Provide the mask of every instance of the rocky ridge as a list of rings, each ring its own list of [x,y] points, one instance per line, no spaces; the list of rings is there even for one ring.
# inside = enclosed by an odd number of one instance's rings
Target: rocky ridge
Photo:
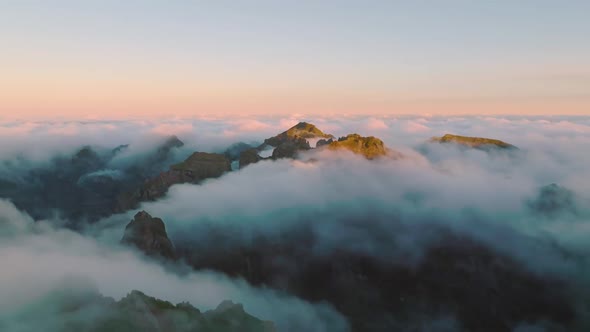
[[[239,159],[241,168],[256,162],[267,159],[295,158],[299,152],[327,148],[331,150],[348,150],[356,154],[363,155],[368,159],[372,159],[386,155],[392,151],[388,150],[380,139],[372,136],[364,137],[357,134],[351,134],[336,140],[333,135],[325,133],[312,124],[305,122],[301,122],[286,131],[270,138],[265,139],[263,144],[255,148],[247,149],[241,152]],[[271,156],[265,158],[260,155],[262,151],[266,151],[269,147],[273,148]]]
[[[327,139],[334,138],[331,134],[327,134],[323,132],[314,125],[306,122],[299,122],[298,124],[279,134],[273,137],[266,139],[261,146],[268,145],[275,147],[279,147],[282,143],[297,141],[301,139],[307,140],[314,139]]]
[[[180,242],[178,246],[178,255],[196,269],[214,270],[233,277],[243,278],[253,285],[282,290],[312,302],[327,301],[351,321],[352,331],[369,331],[398,330],[416,325],[417,331],[422,318],[412,316],[416,311],[430,317],[441,313],[440,309],[451,310],[458,320],[457,331],[511,332],[522,321],[544,319],[567,327],[574,318],[573,306],[567,302],[567,289],[561,281],[540,277],[513,259],[465,235],[456,233],[439,225],[428,225],[429,233],[435,229],[440,238],[427,249],[417,265],[381,260],[376,257],[345,249],[314,256],[315,238],[310,226],[303,221],[294,228],[287,228],[273,239],[260,234],[246,244],[233,241],[230,230],[225,231],[222,227],[211,230],[214,235],[197,244]],[[371,228],[371,221],[350,219],[340,226]],[[398,232],[415,232],[400,224]],[[536,303],[532,307],[525,303]]]
[[[141,201],[152,201],[164,196],[172,185],[184,183],[198,183],[203,180],[211,178],[216,178],[231,170],[231,162],[226,156],[222,154],[199,152],[195,152],[184,161],[178,164],[172,165],[168,171],[161,173],[154,178],[146,180],[142,186],[134,191],[123,194],[118,199],[118,206],[117,210],[120,212],[136,208]]]
[[[348,150],[356,154],[362,155],[368,159],[373,159],[381,156],[385,156],[388,152],[383,141],[373,136],[365,137],[355,134],[350,134],[345,137],[340,137],[337,141],[327,142],[322,142],[321,144],[331,150]]]
[[[517,149],[514,145],[504,142],[500,140],[487,138],[462,136],[458,135],[447,134],[441,137],[435,137],[431,138],[430,142],[439,143],[451,143],[466,147],[487,150],[491,148],[510,149]]]
[[[13,325],[8,322],[0,322],[0,330],[36,331],[40,326],[45,331],[76,332],[82,331],[103,332],[211,332],[277,332],[276,326],[272,322],[259,319],[247,313],[242,305],[227,301],[222,302],[216,309],[203,312],[186,302],[175,304],[149,296],[140,291],[134,290],[118,301],[101,295],[95,290],[84,291],[66,290],[53,295],[52,306],[39,306],[32,308],[19,317],[20,324]]]
[[[164,222],[159,218],[155,218],[144,211],[139,211],[127,225],[121,243],[134,246],[149,256],[165,258],[170,259],[174,259],[176,255],[174,247],[167,234]]]

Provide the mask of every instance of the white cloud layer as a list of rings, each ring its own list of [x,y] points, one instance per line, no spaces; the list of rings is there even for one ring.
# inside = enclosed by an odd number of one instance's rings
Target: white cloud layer
[[[162,200],[142,204],[141,208],[165,221],[173,241],[185,241],[188,234],[194,242],[207,235],[203,230],[212,225],[235,231],[235,240],[247,243],[257,234],[281,232],[313,217],[312,230],[319,240],[313,250],[318,254],[344,248],[387,258],[395,242],[400,256],[415,262],[431,240],[429,232],[419,232],[421,225],[438,224],[474,237],[543,275],[558,276],[589,290],[590,224],[590,117],[557,117],[400,117],[327,119],[317,118],[261,118],[254,120],[192,119],[160,122],[138,121],[119,122],[21,123],[0,123],[0,160],[7,176],[17,164],[33,168],[45,164],[53,155],[69,153],[86,144],[110,148],[129,143],[131,148],[119,159],[133,159],[153,149],[164,135],[175,134],[187,144],[181,151],[221,151],[238,141],[259,143],[301,121],[313,122],[321,129],[338,137],[354,132],[381,137],[388,147],[401,151],[407,156],[401,160],[368,160],[346,153],[307,153],[299,160],[264,161],[199,185],[175,185]],[[15,267],[0,276],[0,307],[4,298],[26,301],[47,291],[62,278],[79,274],[93,280],[105,295],[120,297],[131,289],[139,289],[151,295],[173,301],[188,300],[198,307],[212,307],[225,298],[244,303],[247,311],[264,319],[273,319],[287,327],[296,319],[319,321],[328,316],[337,321],[328,309],[209,273],[195,272],[182,277],[117,246],[123,228],[135,211],[111,217],[88,229],[84,236],[40,224],[32,229],[32,221],[5,202],[0,204],[5,238],[0,246],[0,263]],[[446,133],[496,138],[518,146],[520,150],[513,153],[490,153],[478,150],[464,150],[453,146],[424,144],[432,136],[441,136]],[[566,211],[553,216],[536,215],[528,203],[538,195],[540,187],[554,183],[573,190],[576,212]],[[345,218],[376,219],[374,224],[367,223],[363,229],[341,224]],[[390,219],[410,226],[399,234]],[[297,308],[297,319],[288,315],[291,308]],[[565,260],[562,250],[578,258]],[[584,290],[574,296],[588,296]]]
[[[345,321],[328,306],[310,304],[301,300],[270,290],[253,288],[241,280],[232,280],[222,275],[207,271],[200,272],[176,273],[153,261],[149,261],[128,248],[112,245],[107,245],[68,230],[56,229],[44,222],[34,223],[30,217],[21,213],[10,203],[0,200],[0,265],[7,267],[0,275],[0,322],[9,323],[25,310],[45,297],[68,280],[84,280],[93,285],[104,295],[118,299],[135,289],[150,295],[176,303],[186,301],[203,310],[215,308],[222,300],[229,299],[242,303],[247,312],[263,319],[272,320],[284,331],[346,331]],[[43,327],[43,321],[32,321],[23,331],[32,331]]]

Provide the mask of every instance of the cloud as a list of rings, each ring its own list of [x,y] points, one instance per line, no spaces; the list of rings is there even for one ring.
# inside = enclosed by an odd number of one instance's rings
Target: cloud
[[[18,212],[14,206],[4,201],[0,201],[0,235],[2,239],[0,246],[0,264],[11,267],[0,274],[0,321],[9,321],[34,304],[43,299],[69,278],[86,280],[103,294],[118,299],[135,289],[156,297],[177,303],[187,300],[200,309],[212,309],[226,298],[242,303],[248,312],[263,319],[273,320],[283,331],[346,331],[346,323],[341,316],[328,306],[319,304],[313,305],[293,297],[271,290],[257,289],[238,279],[234,280],[212,272],[192,272],[174,273],[175,266],[165,267],[153,261],[148,261],[129,249],[115,245],[107,245],[68,230],[53,228],[49,223],[41,222],[35,224],[31,218]],[[34,325],[40,328],[44,322],[35,320]]]
[[[411,132],[409,133],[426,132],[430,130],[430,128],[420,123],[416,122],[409,122],[406,126],[406,131]]]
[[[240,120],[235,123],[235,129],[239,132],[247,132],[258,131],[268,129],[271,127],[270,124],[266,123],[256,120]]]
[[[585,239],[589,232],[588,187],[582,188],[577,206],[583,211],[577,216],[560,215],[555,218],[541,218],[531,212],[525,202],[534,196],[548,179],[542,165],[559,164],[550,156],[525,153],[524,160],[477,151],[468,151],[446,146],[433,146],[433,151],[447,157],[432,160],[415,153],[402,160],[383,160],[369,161],[350,154],[312,153],[301,160],[263,161],[238,172],[198,185],[178,185],[171,188],[167,198],[144,204],[140,207],[165,220],[172,240],[181,247],[190,244],[194,252],[212,254],[248,248],[254,251],[261,239],[281,239],[276,246],[288,248],[304,242],[297,252],[305,257],[332,257],[343,252],[373,257],[378,261],[400,264],[410,267],[420,265],[432,246],[444,240],[443,228],[460,234],[513,259],[521,266],[549,280],[561,280],[573,288],[590,286],[585,278],[580,278],[589,263],[586,258],[590,247]],[[297,275],[299,267],[290,265],[287,258],[277,254],[275,268]],[[567,168],[549,178],[578,177],[582,174]],[[355,291],[357,295],[372,290],[358,287]],[[569,254],[580,258],[573,261],[566,259]],[[275,278],[284,278],[282,271]],[[225,234],[220,238],[211,234]]]
[[[301,116],[295,116],[295,115],[288,118],[284,118],[282,119],[278,122],[278,126],[281,128],[285,128],[287,129],[295,125],[301,121]]]
[[[151,133],[152,132],[158,135],[165,136],[177,135],[181,135],[192,132],[193,128],[192,124],[188,123],[180,122],[182,123],[166,123],[159,125],[157,125],[151,129]]]
[[[374,118],[372,118],[367,121],[366,128],[368,130],[375,130],[377,131],[386,130],[389,128],[387,124],[382,120]]]
[[[302,257],[336,265],[343,279],[330,279],[347,285],[348,278],[362,280],[363,273],[357,271],[353,257],[370,257],[378,268],[386,262],[412,268],[428,260],[432,248],[444,242],[449,233],[455,239],[471,239],[496,255],[510,260],[532,275],[557,283],[553,288],[566,293],[566,305],[575,305],[578,312],[584,312],[590,286],[586,273],[588,269],[590,205],[590,155],[584,152],[590,144],[590,117],[471,117],[449,118],[432,116],[373,119],[365,117],[328,120],[303,119],[338,137],[351,132],[381,137],[390,148],[404,151],[406,159],[369,161],[348,153],[309,153],[296,160],[264,161],[199,185],[175,185],[162,200],[144,203],[141,208],[165,221],[172,240],[181,248],[192,245],[195,252],[232,257],[255,250],[262,240],[271,242],[260,263],[276,268],[276,280],[270,280],[275,287],[292,292],[289,300],[311,287],[311,280],[300,278],[302,286],[292,279],[308,261],[296,261]],[[291,302],[255,302],[266,295],[265,291],[213,274],[195,272],[194,280],[176,275],[117,246],[123,228],[135,211],[113,216],[85,229],[84,236],[51,228],[38,235],[31,231],[11,253],[38,264],[29,248],[49,248],[48,252],[74,251],[103,267],[106,262],[96,251],[108,254],[111,261],[130,266],[108,265],[106,270],[117,268],[141,280],[142,273],[157,276],[142,283],[148,294],[175,301],[185,295],[193,296],[186,285],[201,282],[234,300],[246,303],[247,311],[266,318],[271,307],[288,307]],[[300,120],[296,117],[284,119],[261,118],[253,121],[229,119],[188,120],[192,129],[178,136],[188,145],[180,151],[221,151],[236,141],[259,142],[286,129]],[[103,146],[132,143],[120,158],[132,161],[152,150],[161,136],[149,136],[159,124],[147,122],[80,123],[78,144],[86,142]],[[577,214],[560,213],[551,217],[535,213],[527,203],[539,193],[540,188],[551,183],[561,184],[574,192]],[[460,149],[451,145],[424,144],[429,137],[446,133],[497,138],[518,146],[520,150],[513,154]],[[34,126],[23,122],[21,132],[33,132],[40,146],[35,165],[65,149],[47,122]],[[3,160],[17,160],[16,155],[34,156],[36,147],[16,129],[9,129],[18,139],[1,147]],[[97,271],[98,285],[102,292],[119,296],[134,286],[121,276],[110,279]],[[437,325],[462,326],[466,317],[451,311],[417,319]],[[99,268],[81,263],[79,255],[54,261],[55,265],[81,266],[91,271]],[[354,293],[340,292],[345,301],[349,295],[369,296],[374,289],[353,283]],[[149,289],[160,281],[173,284],[169,293],[152,294]],[[323,309],[293,299],[312,313],[310,317],[323,317]],[[215,297],[205,304],[194,295],[196,305],[213,306],[223,299]],[[515,324],[522,329],[545,325],[532,321]],[[10,220],[18,219],[18,212],[8,209]],[[105,143],[96,139],[106,132],[110,133]],[[24,274],[43,273],[38,270],[19,270]],[[289,249],[300,256],[281,255]],[[221,278],[221,285],[211,283],[211,278]],[[392,314],[385,321],[402,319]],[[10,232],[18,232],[23,226],[14,226]],[[14,122],[3,127],[19,128]],[[110,172],[116,168],[104,168],[101,172]],[[282,296],[271,292],[270,298]],[[258,313],[250,307],[261,307]],[[490,279],[479,280],[485,285]],[[50,257],[39,255],[50,262]]]
[[[590,247],[584,239],[588,234],[590,187],[584,175],[590,171],[587,157],[579,153],[590,140],[586,134],[554,133],[545,136],[543,129],[534,123],[516,120],[506,127],[499,127],[500,136],[491,135],[511,142],[511,138],[517,139],[521,150],[517,155],[460,149],[452,146],[433,145],[423,154],[408,148],[407,159],[369,161],[347,154],[313,153],[298,160],[265,161],[198,186],[182,185],[172,187],[167,197],[157,202],[145,203],[141,208],[165,219],[174,242],[183,243],[187,236],[204,250],[223,252],[224,248],[255,248],[259,238],[281,238],[285,243],[303,241],[296,234],[303,231],[312,242],[302,255],[329,256],[345,251],[410,265],[419,264],[431,246],[442,240],[438,227],[462,234],[512,259],[543,278],[561,280],[574,289],[590,286],[586,279],[580,277],[589,265],[585,258],[590,251]],[[560,215],[554,218],[541,218],[531,212],[525,202],[536,195],[541,187],[553,182],[571,186],[576,192],[581,213],[576,216]],[[429,127],[471,134],[489,119],[466,119],[449,123],[444,119],[430,119],[427,123]],[[214,229],[228,235],[229,240],[216,242],[207,239]],[[539,135],[525,137],[516,135],[528,127],[527,135],[531,133],[531,126]],[[406,126],[414,121],[402,119],[396,126]],[[565,258],[568,254],[579,258],[572,261]]]

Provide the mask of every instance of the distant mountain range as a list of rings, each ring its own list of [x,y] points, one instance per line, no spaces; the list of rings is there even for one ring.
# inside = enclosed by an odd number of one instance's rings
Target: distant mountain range
[[[136,248],[154,259],[186,262],[195,269],[207,269],[244,279],[254,286],[266,287],[297,296],[310,302],[328,302],[349,320],[353,331],[375,331],[420,330],[423,317],[454,315],[459,326],[467,331],[507,332],[523,321],[547,320],[552,324],[567,326],[575,316],[573,305],[567,300],[567,289],[560,280],[539,277],[512,258],[471,237],[434,223],[407,224],[390,215],[338,216],[302,211],[299,222],[272,235],[256,234],[246,243],[231,241],[232,230],[222,225],[209,225],[197,243],[181,239],[174,244],[166,231],[166,221],[140,210],[127,225],[120,243]],[[222,153],[194,152],[180,162],[172,157],[185,144],[176,137],[169,137],[152,153],[120,168],[111,168],[111,161],[128,148],[125,144],[110,151],[97,152],[91,147],[83,147],[72,156],[55,158],[49,167],[36,169],[21,174],[22,179],[3,179],[0,183],[0,196],[11,199],[19,207],[37,218],[51,216],[54,208],[71,221],[70,227],[76,228],[76,220],[94,221],[112,214],[137,209],[142,202],[153,201],[164,197],[171,186],[184,183],[197,184],[266,160],[293,158],[312,150],[316,153],[341,151],[371,160],[405,158],[402,154],[388,147],[377,137],[352,134],[338,138],[323,132],[312,124],[302,122],[277,135],[266,139],[258,146],[237,142]],[[96,331],[109,331],[122,327],[124,331],[275,331],[275,326],[246,314],[241,306],[225,303],[215,310],[203,313],[188,304],[174,305],[134,291],[118,302],[95,295],[69,303],[67,310],[80,310],[90,305],[108,309],[108,315],[96,318]],[[393,252],[398,244],[380,231],[382,223],[394,225],[398,236],[422,231],[436,239],[426,247],[420,262],[413,265],[385,259],[344,248],[319,254],[314,251],[319,245],[314,230],[315,221],[334,217],[342,229],[374,233],[375,239]],[[550,216],[562,213],[575,214],[575,193],[566,188],[553,184],[539,189],[539,194],[526,202],[526,207],[539,216]],[[487,152],[519,151],[514,145],[495,139],[447,135],[424,142],[432,147],[442,144]],[[86,322],[73,322],[71,331],[86,329]],[[488,311],[481,311],[480,301],[485,301]]]
[[[301,153],[312,150],[348,151],[372,159],[385,157],[402,158],[402,154],[385,146],[382,140],[373,136],[365,137],[353,133],[337,139],[332,135],[324,133],[313,124],[302,122],[275,136],[266,139],[257,148],[244,143],[237,143],[231,146],[223,153],[195,152],[180,163],[173,163],[175,152],[185,144],[175,136],[168,137],[152,152],[120,166],[113,166],[111,162],[130,147],[122,144],[110,151],[97,152],[93,147],[85,146],[70,157],[55,157],[48,166],[28,170],[14,178],[0,178],[0,197],[7,198],[37,219],[50,218],[59,212],[61,218],[73,221],[83,219],[92,222],[109,215],[137,208],[140,202],[155,200],[164,196],[171,185],[183,183],[198,183],[206,179],[219,177],[226,173],[260,161],[287,158],[295,158]],[[464,147],[489,150],[494,148],[515,149],[513,145],[493,139],[446,135],[439,138],[433,138],[428,142],[435,143],[455,144]]]
[[[0,321],[0,328],[4,331],[34,331],[41,330],[67,332],[89,331],[94,332],[129,332],[133,331],[154,332],[277,332],[275,325],[271,322],[261,320],[245,312],[243,306],[229,301],[223,301],[216,309],[203,312],[188,303],[173,304],[147,295],[137,290],[133,290],[119,301],[103,296],[92,290],[83,292],[72,290],[65,290],[58,294],[51,294],[52,300],[50,307],[44,306],[33,307],[19,317],[17,323]]]
[[[435,224],[422,225],[424,231],[438,235],[434,245],[429,247],[417,266],[386,260],[344,249],[316,256],[312,252],[317,243],[311,230],[312,224],[304,219],[297,225],[281,234],[275,234],[276,238],[259,235],[247,244],[231,242],[231,236],[225,237],[223,227],[213,228],[215,237],[200,243],[180,242],[176,250],[166,235],[164,222],[142,211],[128,224],[122,242],[133,245],[152,257],[182,259],[197,269],[215,270],[231,276],[243,278],[254,285],[275,288],[313,302],[327,301],[348,318],[354,331],[367,331],[396,330],[421,325],[420,318],[412,316],[416,311],[428,317],[444,314],[439,308],[453,308],[461,326],[469,331],[511,331],[516,324],[526,319],[544,319],[567,324],[573,317],[573,307],[568,303],[565,290],[559,281],[539,277],[512,259],[472,239]],[[340,221],[340,227],[355,228],[369,232],[381,221],[379,216],[376,220],[348,218]],[[493,308],[494,312],[481,312],[479,302],[486,300],[486,307]],[[398,231],[402,234],[413,232],[406,227],[399,224]],[[399,317],[406,317],[398,321],[390,321],[389,315],[393,312]],[[396,250],[393,242],[390,249]],[[224,250],[218,250],[221,243]],[[395,224],[399,221],[389,220]]]
[[[487,138],[463,136],[448,134],[441,137],[435,137],[431,138],[431,142],[444,143],[449,143],[471,148],[486,150],[497,148],[502,149],[517,149],[514,145],[506,143],[500,140]]]

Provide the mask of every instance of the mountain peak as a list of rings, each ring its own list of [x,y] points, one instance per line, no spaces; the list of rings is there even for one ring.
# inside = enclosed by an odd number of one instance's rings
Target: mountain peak
[[[310,123],[304,122],[299,122],[298,124],[292,127],[283,133],[290,137],[313,138],[329,138],[334,136],[326,134],[319,129],[314,125]]]
[[[363,155],[368,159],[373,159],[380,156],[383,156],[387,154],[387,150],[382,140],[373,136],[364,137],[358,134],[350,134],[344,137],[340,137],[338,140],[326,144],[327,148],[333,150],[346,149],[354,153]]]
[[[333,135],[327,134],[323,132],[314,125],[310,123],[304,122],[299,122],[299,123],[285,131],[281,133],[276,136],[269,138],[265,140],[263,145],[269,145],[277,148],[280,144],[290,141],[295,141],[299,139],[326,139],[333,138]]]
[[[480,137],[475,137],[463,136],[450,134],[446,134],[441,137],[433,137],[430,142],[447,143],[452,143],[461,145],[473,148],[482,149],[493,147],[505,149],[516,149],[515,146],[497,139],[484,138]]]
[[[158,256],[166,258],[175,258],[175,250],[167,234],[164,222],[159,218],[155,218],[145,211],[139,211],[125,228],[125,233],[120,243],[133,245],[145,253],[150,256]]]
[[[176,135],[172,135],[168,137],[167,137],[163,144],[161,145],[160,149],[171,149],[176,147],[176,148],[184,146],[184,142],[182,142]]]

